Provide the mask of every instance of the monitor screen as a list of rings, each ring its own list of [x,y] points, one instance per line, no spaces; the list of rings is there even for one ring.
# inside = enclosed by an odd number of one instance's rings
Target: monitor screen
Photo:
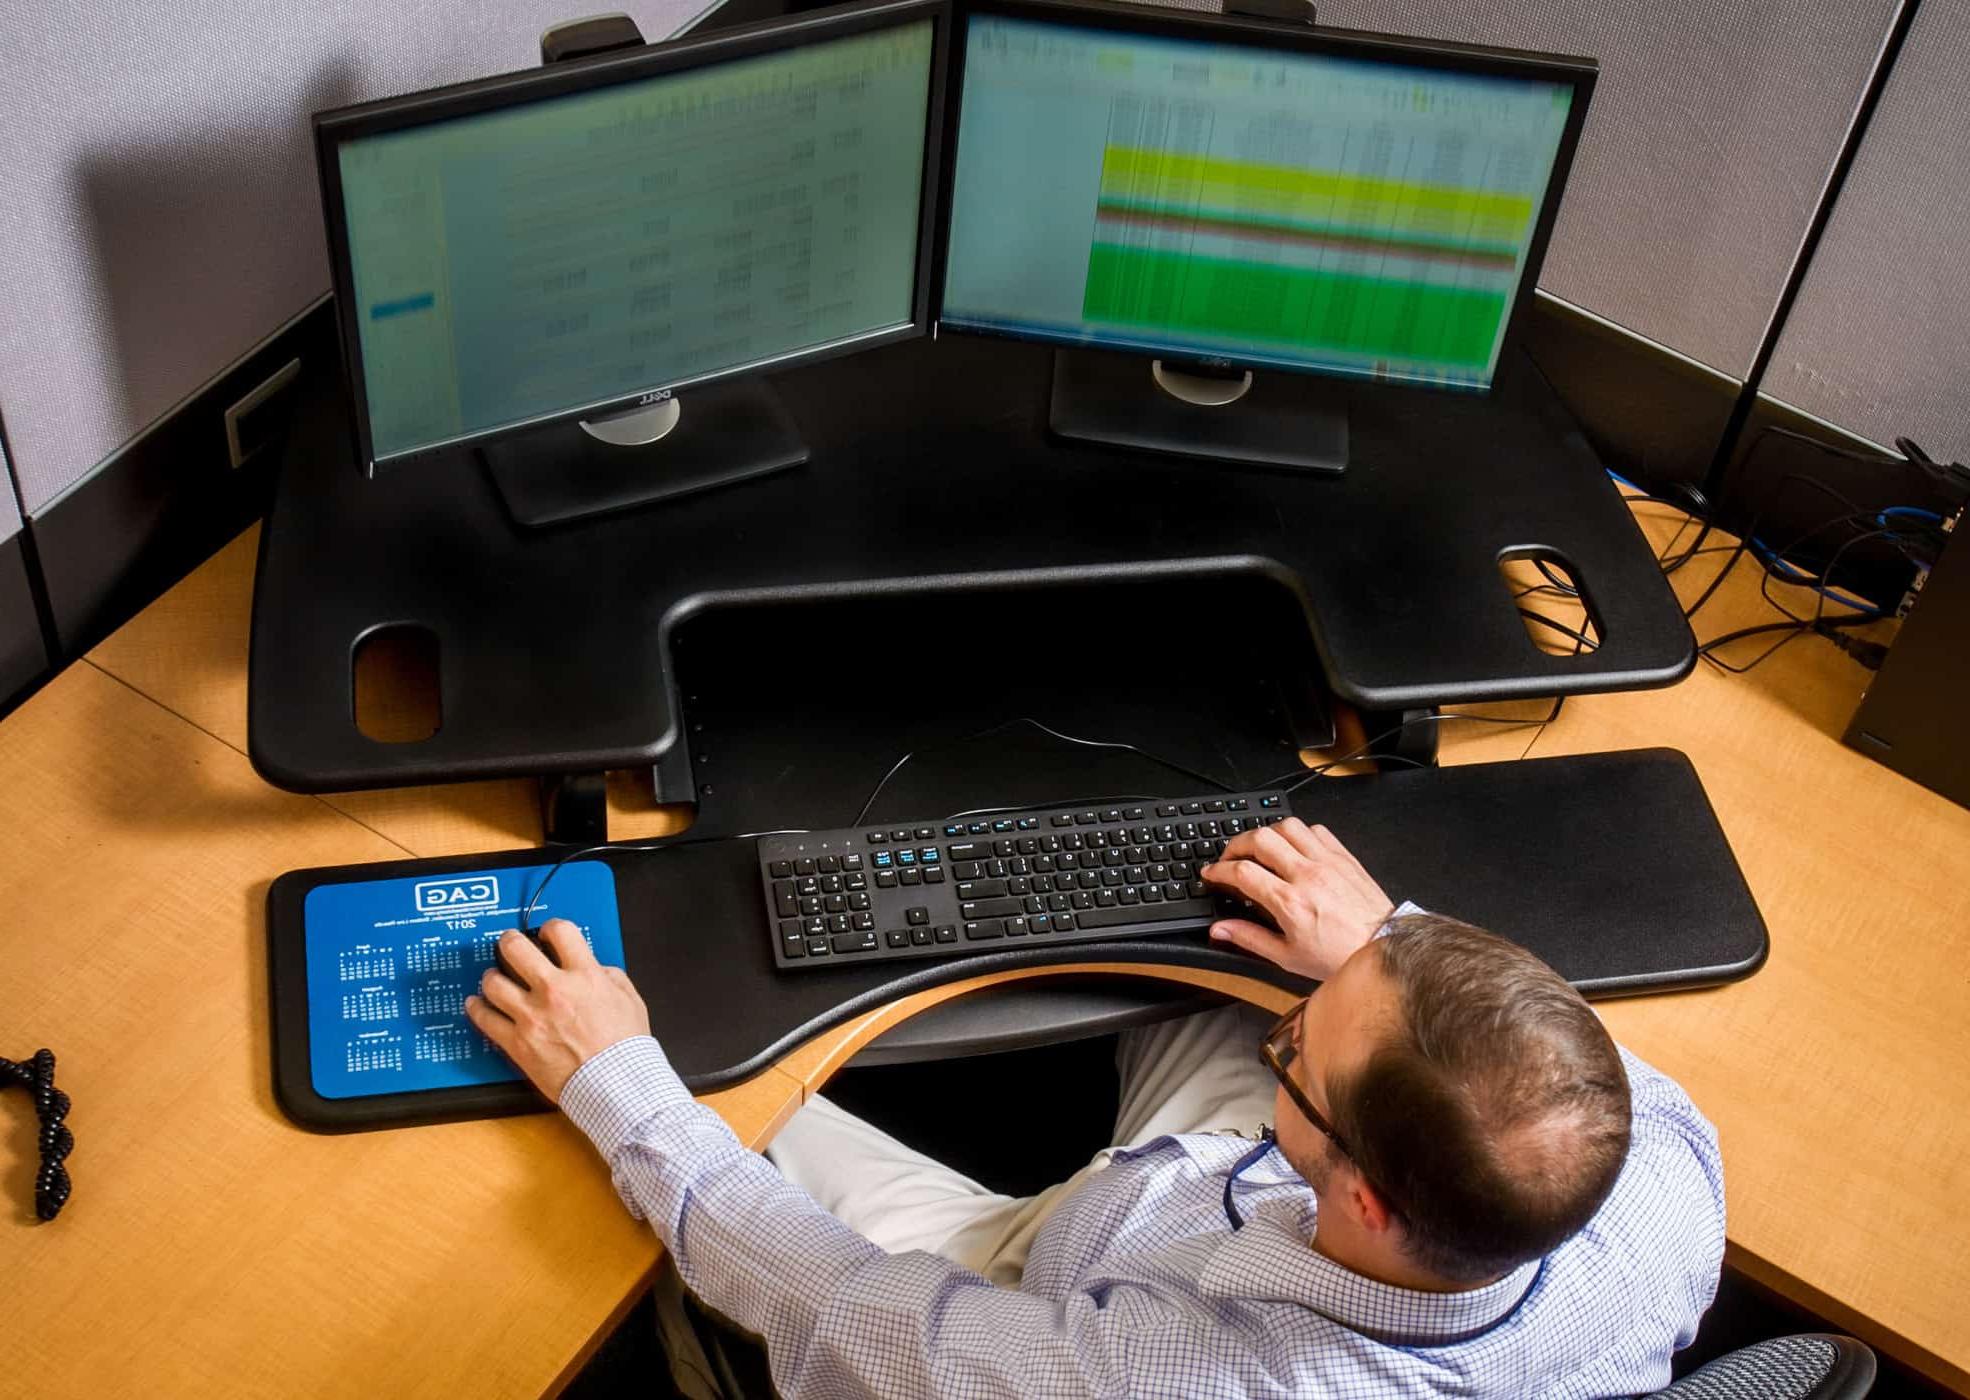
[[[422,120],[324,141],[337,178],[327,184],[347,255],[344,320],[360,348],[355,368],[372,463],[558,417],[633,405],[650,392],[762,367],[909,327],[914,320],[934,42],[933,19],[916,20],[543,98],[530,74],[487,110]]]
[[[1369,55],[1372,45],[1354,41],[1342,55],[978,13],[967,22],[941,323],[950,326],[1202,360],[1473,389],[1487,389],[1536,237],[1575,98],[1572,82],[1469,72]]]

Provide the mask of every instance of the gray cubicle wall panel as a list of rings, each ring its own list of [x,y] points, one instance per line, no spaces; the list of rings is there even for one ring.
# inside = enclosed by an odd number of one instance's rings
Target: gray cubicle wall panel
[[[1548,292],[1734,377],[1745,374],[1889,22],[1893,0],[1858,0],[1836,5],[1817,0],[1656,0],[1321,0],[1322,23],[1588,55],[1600,61],[1603,72],[1541,283]]]
[[[329,287],[308,121],[314,110],[535,64],[542,29],[585,11],[568,0],[316,0],[301,4],[195,0],[127,6],[0,0],[0,32],[6,35],[8,78],[0,87],[0,188],[6,189],[5,257],[0,259],[0,397],[28,513],[33,515],[178,402],[318,298]],[[652,37],[671,34],[704,0],[631,0],[624,7]]]
[[[1931,0],[1919,10],[1774,357],[1765,386],[1771,396],[1881,443],[1907,435],[1937,458],[1970,459],[1970,271],[1963,254],[1970,237],[1970,93],[1962,78],[1970,63],[1970,0]]]

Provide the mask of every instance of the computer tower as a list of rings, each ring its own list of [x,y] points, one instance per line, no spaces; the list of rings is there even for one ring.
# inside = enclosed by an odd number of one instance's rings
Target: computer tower
[[[1951,535],[1843,737],[1849,745],[1958,804],[1970,807],[1970,644],[1970,541],[1963,538],[1970,530],[1959,528]]]

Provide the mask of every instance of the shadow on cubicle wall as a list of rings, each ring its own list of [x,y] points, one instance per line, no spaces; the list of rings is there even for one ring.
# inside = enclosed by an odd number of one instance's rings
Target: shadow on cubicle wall
[[[116,371],[127,422],[150,422],[182,392],[185,364],[227,366],[252,347],[231,340],[231,327],[207,314],[215,271],[237,287],[259,285],[255,300],[295,298],[289,312],[300,312],[312,295],[297,295],[294,288],[316,288],[329,281],[316,182],[295,180],[295,172],[314,169],[310,114],[354,101],[359,89],[352,59],[337,57],[321,65],[293,108],[242,114],[242,122],[159,134],[87,153],[74,171],[95,263],[99,343]],[[219,270],[211,264],[222,247],[231,265]],[[242,222],[260,235],[248,241],[238,237]]]

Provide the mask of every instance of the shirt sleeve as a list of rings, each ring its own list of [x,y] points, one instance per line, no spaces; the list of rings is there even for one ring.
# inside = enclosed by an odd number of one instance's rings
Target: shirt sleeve
[[[1384,937],[1394,931],[1393,927],[1397,921],[1408,916],[1422,914],[1427,912],[1412,901],[1406,900],[1395,907],[1371,937],[1371,942]]]
[[[1094,1301],[1077,1295],[1060,1302],[997,1287],[981,1276],[929,1253],[889,1254],[839,1221],[759,1155],[745,1148],[715,1112],[693,1101],[653,1038],[637,1036],[617,1043],[585,1063],[563,1090],[561,1107],[607,1160],[618,1193],[634,1217],[647,1220],[670,1251],[685,1282],[702,1301],[764,1341],[775,1384],[786,1397],[974,1393],[992,1395],[1126,1395],[1126,1367],[1110,1324]]]
[[[1621,1048],[1631,1092],[1632,1122],[1629,1154],[1609,1203],[1598,1219],[1615,1236],[1656,1295],[1659,1314],[1674,1333],[1677,1350],[1693,1342],[1698,1321],[1715,1298],[1726,1240],[1725,1188],[1722,1158],[1716,1130],[1673,1079]]]

